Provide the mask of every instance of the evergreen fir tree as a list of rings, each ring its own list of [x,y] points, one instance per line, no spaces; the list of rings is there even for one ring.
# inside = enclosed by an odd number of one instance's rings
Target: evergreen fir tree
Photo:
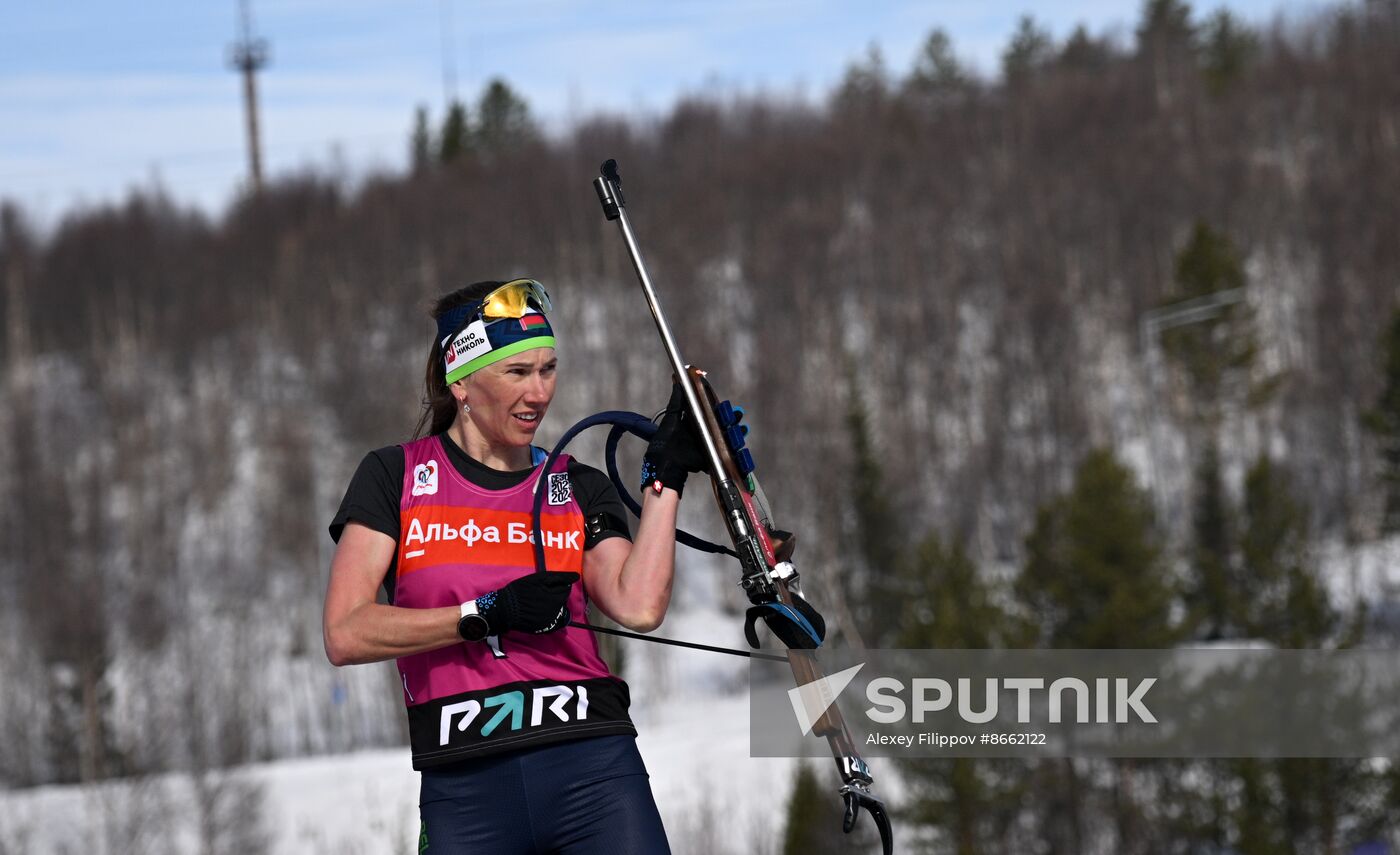
[[[1097,73],[1106,69],[1113,57],[1112,48],[1106,40],[1093,38],[1083,24],[1078,24],[1062,47],[1058,59],[1058,64],[1062,68],[1080,72]]]
[[[425,169],[432,162],[432,138],[427,107],[421,105],[415,109],[414,122],[410,143],[410,163],[412,171],[416,173]]]
[[[456,160],[466,152],[470,133],[466,108],[460,101],[453,101],[449,108],[440,137],[439,146],[439,158],[442,163],[450,163]]]
[[[1032,16],[1027,14],[1020,17],[1017,29],[1002,56],[1002,68],[1005,81],[1011,87],[1023,86],[1054,59],[1055,51],[1052,38],[1048,32],[1037,24]]]
[[[1231,823],[1235,829],[1240,855],[1267,855],[1287,851],[1285,841],[1279,839],[1280,824],[1277,814],[1276,793],[1266,761],[1253,758],[1243,758],[1225,763],[1233,778],[1238,796],[1231,814]]]
[[[1319,648],[1327,644],[1339,620],[1309,555],[1306,513],[1296,500],[1284,469],[1262,455],[1246,474],[1241,520],[1240,546],[1241,594],[1237,599],[1237,623],[1252,637],[1263,639],[1285,649]],[[1384,799],[1385,781],[1363,761],[1322,758],[1286,758],[1277,760],[1243,760],[1226,763],[1241,796],[1232,817],[1241,853],[1336,851],[1341,847],[1342,815],[1337,805],[1345,805],[1351,821],[1375,822]]]
[[[929,35],[915,60],[914,67],[906,83],[906,88],[913,93],[924,96],[950,93],[967,87],[971,82],[971,76],[955,56],[951,39],[943,29],[937,27]]]
[[[1031,641],[1028,627],[998,605],[992,591],[982,578],[981,573],[961,545],[948,545],[935,533],[929,533],[919,545],[904,569],[902,620],[894,642],[899,648],[964,649],[1014,648]]]
[[[1146,52],[1156,49],[1172,52],[1189,52],[1192,48],[1196,33],[1196,26],[1192,19],[1192,10],[1190,4],[1179,0],[1146,0],[1143,5],[1142,17],[1136,33],[1140,52]]]
[[[1395,825],[1395,808],[1389,804],[1389,783],[1385,772],[1376,771],[1368,761],[1342,758],[1286,758],[1278,759],[1241,759],[1221,762],[1233,778],[1235,797],[1226,811],[1237,850],[1242,855],[1299,855],[1316,852],[1388,852],[1388,848],[1373,848]]]
[[[1206,640],[1235,637],[1237,633],[1232,621],[1238,609],[1237,600],[1243,593],[1235,589],[1233,525],[1221,474],[1218,448],[1212,440],[1207,446],[1196,470],[1192,516],[1192,553],[1190,585],[1186,599],[1190,613],[1189,620]]]
[[[1166,330],[1161,335],[1162,349],[1184,372],[1196,410],[1193,414],[1199,423],[1212,428],[1218,422],[1223,393],[1230,382],[1246,376],[1253,363],[1257,349],[1250,312],[1243,303],[1224,305],[1210,317]],[[1171,304],[1243,287],[1245,283],[1243,264],[1232,241],[1203,222],[1197,222],[1186,245],[1177,257],[1175,273],[1176,291],[1167,302]]]
[[[1393,312],[1380,344],[1382,355],[1382,389],[1374,405],[1365,415],[1365,424],[1376,437],[1379,445],[1381,482],[1384,492],[1384,500],[1381,530],[1383,534],[1400,533],[1400,305]]]
[[[527,102],[501,78],[490,80],[480,98],[477,111],[478,121],[473,137],[474,147],[479,151],[489,155],[501,153],[514,148],[530,144],[538,140],[539,132],[531,115]]]
[[[1181,636],[1170,615],[1175,592],[1164,574],[1148,496],[1133,482],[1133,475],[1106,449],[1090,452],[1078,469],[1070,493],[1042,505],[1026,545],[1027,561],[1014,586],[1019,600],[1027,608],[1041,640],[1050,647],[1096,649],[1167,648]],[[1079,852],[1084,847],[1084,805],[1107,772],[1128,781],[1142,774],[1129,766],[1099,764],[1099,769],[1086,774],[1072,759],[1037,763],[1030,779],[1036,802],[1043,809],[1040,832],[1055,852]],[[1140,806],[1121,797],[1132,785],[1114,785],[1114,824],[1125,845],[1139,843],[1126,838],[1140,826]]]
[[[1161,565],[1161,551],[1156,543],[1151,507],[1144,492],[1134,483],[1132,474],[1106,450],[1091,451],[1078,469],[1072,492],[1041,507],[1027,545],[1028,561],[1016,582],[1016,592],[1029,609],[1042,639],[1051,647],[1104,649],[1168,647],[1180,636],[1169,615],[1174,592]]]
[[[863,61],[854,62],[849,66],[841,83],[835,91],[834,100],[839,111],[862,115],[884,103],[890,91],[889,77],[883,54],[878,46],[872,42]]]
[[[1194,60],[1196,29],[1189,4],[1176,0],[1146,0],[1137,33],[1138,57],[1140,62],[1145,64],[1150,74],[1153,101],[1159,109],[1169,109],[1183,87],[1187,77],[1194,72]]]
[[[927,535],[908,564],[909,585],[897,646],[902,648],[977,649],[1018,646],[1027,639],[1026,626],[1000,608],[974,563],[959,545],[948,546],[935,534]],[[1020,812],[1027,769],[1025,762],[990,759],[955,758],[949,759],[922,758],[906,762],[902,769],[912,797],[905,817],[913,823],[928,826],[949,844],[941,848],[963,855],[1002,851],[999,841]]]
[[[1203,35],[1202,56],[1202,72],[1208,88],[1212,94],[1219,95],[1241,77],[1258,50],[1258,38],[1228,10],[1221,8],[1207,21]]]
[[[1337,617],[1318,574],[1308,560],[1306,514],[1292,497],[1287,475],[1266,456],[1261,456],[1246,475],[1241,542],[1242,591],[1236,599],[1239,623],[1250,636],[1267,640],[1283,648],[1313,648],[1322,644],[1337,625]]]
[[[853,468],[849,491],[852,526],[850,537],[864,570],[863,574],[844,574],[845,596],[857,618],[858,630],[868,646],[883,646],[899,627],[892,618],[899,617],[908,598],[901,589],[906,573],[902,569],[906,536],[892,501],[871,435],[865,407],[858,388],[852,379],[846,422],[852,448]]]
[[[822,782],[810,763],[804,760],[798,762],[794,778],[793,789],[788,802],[781,855],[836,855],[857,849],[850,837],[839,833],[844,808],[842,804]],[[867,828],[873,824],[864,816],[861,825]],[[861,832],[853,832],[853,837],[862,838]]]

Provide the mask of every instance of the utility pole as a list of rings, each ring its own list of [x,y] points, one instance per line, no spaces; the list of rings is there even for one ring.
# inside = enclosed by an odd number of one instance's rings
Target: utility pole
[[[268,50],[266,40],[252,37],[248,0],[240,0],[240,39],[230,47],[230,65],[243,75],[249,161],[249,172],[252,192],[256,195],[262,192],[262,174],[258,122],[258,114],[255,73],[268,63]]]
[[[440,0],[440,30],[442,42],[442,63],[444,103],[444,110],[449,111],[458,97],[455,52],[454,26],[450,0]]]

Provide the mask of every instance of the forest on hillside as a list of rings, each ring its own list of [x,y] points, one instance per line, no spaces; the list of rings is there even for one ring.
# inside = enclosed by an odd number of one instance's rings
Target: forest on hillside
[[[1400,529],[1400,59],[1400,6],[1393,1],[1331,7],[1255,29],[1224,13],[1202,18],[1178,0],[1150,0],[1128,40],[1079,30],[1061,42],[1026,17],[991,80],[969,71],[935,21],[912,69],[894,74],[874,49],[821,101],[694,94],[654,121],[599,115],[549,137],[505,81],[442,116],[405,117],[410,172],[349,177],[330,169],[283,177],[211,219],[153,188],[120,203],[76,211],[42,234],[14,204],[0,205],[0,585],[0,662],[9,690],[0,695],[0,784],[87,782],[172,768],[215,770],[247,761],[395,743],[403,737],[392,669],[330,670],[321,649],[319,613],[331,548],[325,529],[357,461],[369,449],[408,439],[418,418],[433,296],[479,279],[533,276],[555,297],[561,380],[542,438],[599,409],[657,410],[667,397],[667,368],[621,243],[589,186],[604,158],[619,160],[633,223],[684,352],[750,413],[753,452],[782,522],[802,536],[799,558],[814,601],[838,603],[841,639],[904,646],[1153,646],[1191,638],[1266,637],[1286,647],[1354,643],[1367,629],[1356,603],[1329,601],[1314,550],[1322,542],[1359,545]],[[1107,839],[1236,834],[1204,804],[1180,826],[1133,801],[1123,782],[1048,764],[1024,779],[994,764],[933,773],[933,791],[1004,799],[958,828],[957,852],[998,851],[1024,832],[1067,854]],[[1067,567],[1062,551],[1083,508],[1099,508],[1160,572],[1161,587],[1128,570],[1144,608],[1134,628],[1056,623],[1082,571],[1108,586],[1123,584],[1123,566]],[[1035,834],[1006,818],[1016,792],[1088,792],[1074,809],[1112,818],[1100,831],[1073,824],[1048,800],[1027,806]],[[1240,297],[1196,326],[1158,325],[1168,307],[1222,292]],[[1333,851],[1362,821],[1308,813],[1301,822]],[[1316,770],[1222,771],[1219,781],[1305,782]],[[999,606],[977,626],[957,620],[961,595]],[[1262,587],[1288,591],[1286,615],[1250,607]],[[1179,780],[1160,769],[1137,781],[1139,796]],[[685,521],[704,531],[713,512],[692,499]],[[939,829],[953,821],[931,807],[915,818]],[[1288,791],[1313,809],[1322,794]]]

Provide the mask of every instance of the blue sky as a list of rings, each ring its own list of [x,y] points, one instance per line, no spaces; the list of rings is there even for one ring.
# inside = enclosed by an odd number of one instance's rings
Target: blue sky
[[[259,77],[265,170],[274,175],[305,164],[341,163],[352,175],[374,168],[402,168],[413,107],[424,103],[439,117],[444,97],[444,56],[450,53],[458,93],[470,97],[492,76],[502,76],[525,95],[535,112],[554,132],[598,109],[638,116],[662,114],[678,95],[707,88],[821,96],[871,44],[879,45],[893,74],[903,74],[931,28],[944,27],[964,60],[990,73],[1020,15],[1028,12],[1060,38],[1082,21],[1094,32],[1115,31],[1128,40],[1140,8],[1137,2],[1030,3],[1025,0],[820,2],[816,0],[696,0],[585,2],[550,0],[252,0],[254,28],[271,46],[271,64]],[[177,198],[216,212],[236,189],[246,170],[240,80],[226,63],[238,24],[237,0],[147,0],[141,3],[94,0],[10,3],[0,27],[0,196],[18,200],[39,223],[50,223],[72,208],[121,198],[131,187],[159,182]],[[1224,4],[1249,22],[1266,23],[1281,9],[1293,14],[1301,7],[1276,0],[1232,0],[1197,4],[1201,17]]]

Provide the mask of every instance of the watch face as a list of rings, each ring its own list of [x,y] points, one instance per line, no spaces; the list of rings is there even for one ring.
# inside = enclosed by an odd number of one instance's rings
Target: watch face
[[[486,620],[478,614],[470,614],[461,618],[458,627],[459,636],[468,641],[483,641],[489,633],[489,626]]]

